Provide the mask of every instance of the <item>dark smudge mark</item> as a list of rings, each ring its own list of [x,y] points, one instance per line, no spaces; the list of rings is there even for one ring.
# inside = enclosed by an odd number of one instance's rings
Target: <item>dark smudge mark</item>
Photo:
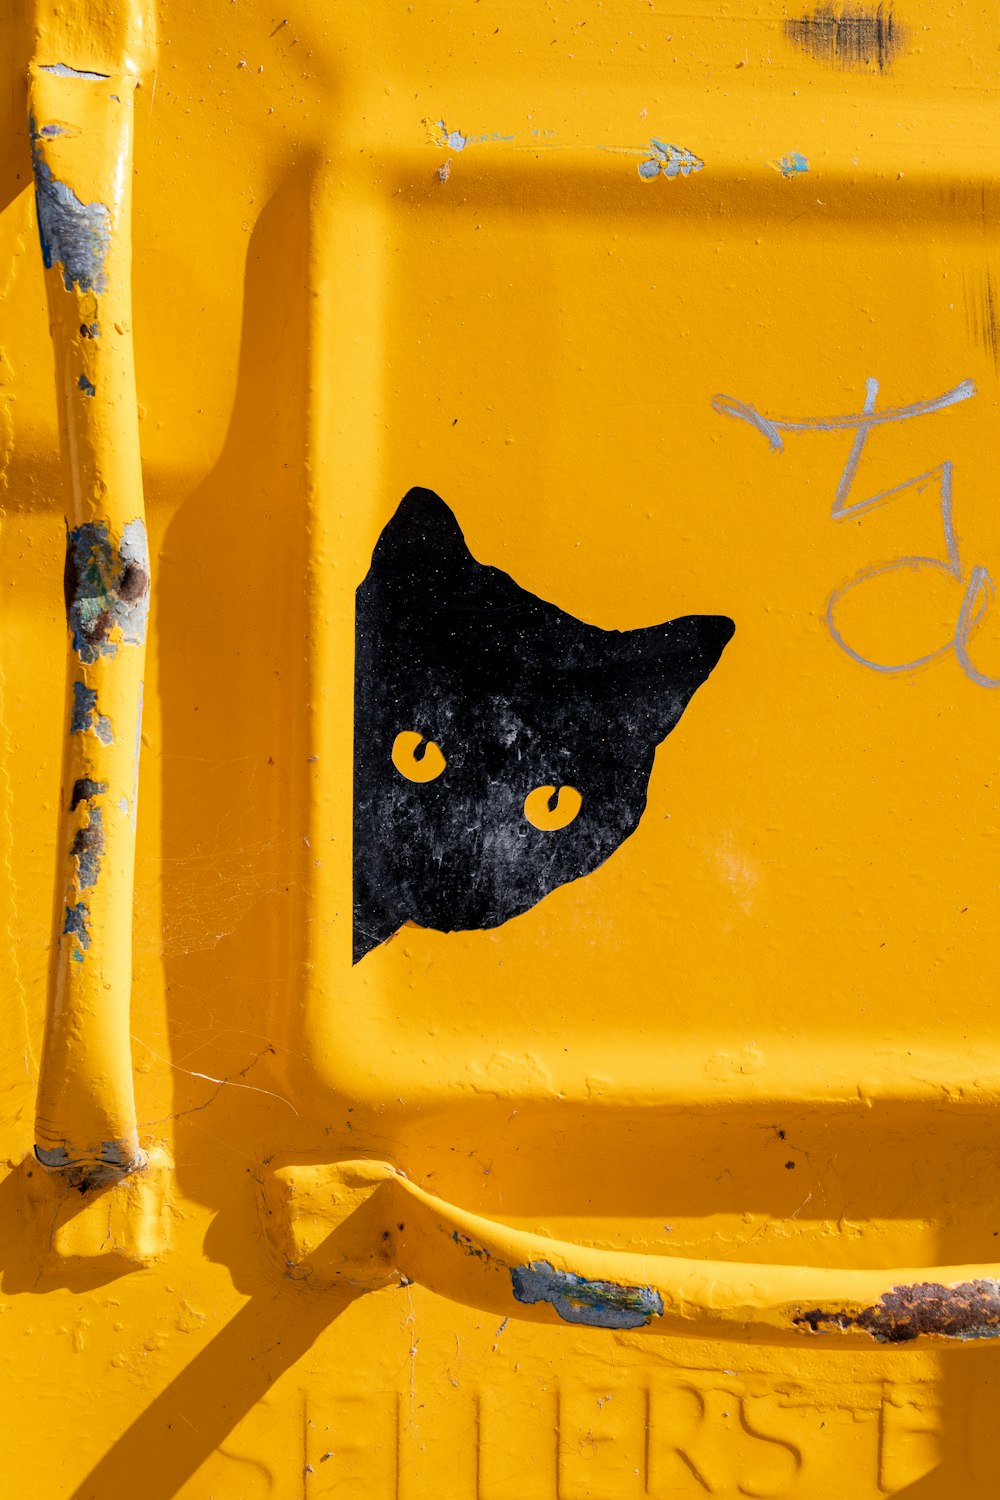
[[[891,6],[880,4],[872,8],[846,6],[838,10],[827,5],[806,16],[785,20],[785,35],[791,43],[821,61],[847,69],[867,69],[883,73],[890,67],[903,43],[905,34],[893,15]]]
[[[996,371],[1000,372],[1000,338],[997,320],[997,303],[989,270],[985,271],[982,281],[977,280],[974,288],[967,286],[965,299],[967,326],[970,333],[987,352]]]

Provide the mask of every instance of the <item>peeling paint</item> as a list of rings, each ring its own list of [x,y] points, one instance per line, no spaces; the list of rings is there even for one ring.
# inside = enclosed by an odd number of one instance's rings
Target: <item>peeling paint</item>
[[[88,396],[93,397],[96,393],[96,387],[88,378],[85,373],[81,373],[78,378],[78,388]]]
[[[76,832],[71,848],[71,854],[78,860],[78,883],[81,890],[91,889],[96,885],[100,871],[102,859],[106,849],[102,810],[98,807],[91,807],[89,811],[88,822]]]
[[[443,120],[438,120],[429,126],[434,133],[432,137],[435,144],[459,152],[463,150],[468,143],[468,138],[459,131],[450,131]]]
[[[105,264],[110,249],[111,215],[106,205],[100,202],[84,203],[69,186],[56,178],[42,155],[40,135],[31,119],[31,130],[37,218],[44,265],[47,269],[61,265],[64,284],[68,292],[76,285],[80,291],[104,292],[107,288]]]
[[[111,75],[94,71],[77,69],[63,63],[48,65],[40,65],[40,71],[63,77],[89,81],[104,81]]]
[[[809,163],[803,154],[797,151],[792,151],[785,154],[773,164],[783,177],[789,178],[806,173],[809,169]]]
[[[71,713],[70,732],[83,734],[91,730],[103,744],[113,744],[113,733],[110,719],[97,711],[97,691],[78,681],[73,683],[73,703]]]
[[[100,338],[100,327],[98,322],[93,322],[88,324],[81,324],[79,331],[82,338],[89,340]]]
[[[125,1139],[102,1142],[99,1160],[81,1160],[73,1155],[65,1144],[49,1147],[34,1145],[34,1156],[45,1169],[62,1173],[65,1183],[82,1194],[120,1181],[124,1173],[144,1163],[137,1152],[136,1142]]]
[[[928,1282],[897,1286],[883,1294],[878,1304],[853,1314],[845,1311],[815,1309],[803,1312],[792,1319],[793,1324],[817,1335],[832,1328],[842,1331],[852,1328],[863,1330],[879,1343],[906,1343],[924,1335],[965,1341],[1000,1337],[1000,1281],[984,1278],[948,1287],[940,1283]]]
[[[667,178],[686,176],[701,171],[705,163],[690,150],[653,138],[650,143],[651,156],[639,164],[638,171],[641,179],[650,181],[661,175]]]
[[[88,777],[76,779],[72,789],[69,810],[74,811],[81,801],[87,800],[106,793],[108,789],[107,783],[94,780]]]
[[[451,1237],[457,1245],[464,1250],[467,1254],[483,1260],[488,1260],[492,1258],[490,1252],[486,1247],[477,1245],[469,1236],[454,1229]]]
[[[35,1155],[42,1166],[52,1170],[62,1169],[71,1165],[72,1160],[66,1147],[62,1145],[48,1148],[35,1145],[34,1149]]]
[[[570,1272],[558,1270],[546,1261],[535,1261],[528,1265],[512,1268],[511,1273],[514,1294],[519,1302],[532,1304],[542,1301],[550,1303],[561,1318],[570,1323],[613,1329],[631,1329],[648,1325],[653,1315],[663,1315],[663,1303],[661,1295],[650,1287],[625,1286],[609,1281],[587,1279]]]
[[[147,540],[143,522],[136,519],[125,526],[119,548],[115,548],[106,522],[89,522],[68,531],[64,583],[67,618],[74,650],[82,662],[93,663],[101,656],[115,656],[119,643],[110,636],[116,626],[124,643],[140,645],[145,641],[149,602],[150,578]]]
[[[88,906],[82,901],[72,906],[66,906],[63,931],[63,935],[70,935],[75,937],[83,949],[89,949],[91,941],[91,935],[89,930],[90,918],[90,911]]]

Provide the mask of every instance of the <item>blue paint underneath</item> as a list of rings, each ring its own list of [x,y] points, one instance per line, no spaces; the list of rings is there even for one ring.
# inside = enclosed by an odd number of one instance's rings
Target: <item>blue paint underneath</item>
[[[797,151],[787,153],[778,160],[777,166],[783,177],[788,178],[808,172],[810,164],[803,154]]]
[[[468,138],[457,131],[449,131],[443,120],[437,120],[437,127],[442,131],[442,139],[441,144],[457,152],[462,151],[468,143]]]
[[[111,216],[108,207],[101,202],[84,203],[69,186],[56,178],[42,155],[42,137],[30,119],[37,219],[44,266],[49,269],[57,265],[61,266],[65,290],[72,291],[75,284],[82,291],[104,292],[107,288],[105,265],[110,247]]]
[[[468,1254],[475,1257],[485,1260],[491,1259],[490,1251],[485,1247],[476,1245],[470,1236],[455,1230],[452,1234],[453,1241]]]
[[[96,387],[88,378],[84,373],[81,373],[78,379],[78,388],[88,396],[93,397],[96,393]]]
[[[642,180],[651,181],[661,174],[669,179],[702,171],[704,162],[689,150],[653,137],[650,144],[651,156],[639,164],[638,171]]]
[[[72,686],[73,699],[71,711],[70,732],[82,734],[91,730],[103,744],[113,744],[113,734],[110,720],[97,711],[97,691],[76,680]]]
[[[514,1296],[523,1303],[549,1302],[565,1322],[612,1329],[628,1329],[646,1326],[654,1315],[663,1315],[663,1303],[661,1295],[650,1287],[624,1286],[613,1282],[587,1279],[570,1272],[558,1270],[546,1261],[535,1261],[528,1265],[511,1268]]]
[[[66,906],[63,934],[75,936],[83,949],[88,949],[91,941],[89,929],[90,915],[89,907],[83,902],[78,902],[73,906]]]

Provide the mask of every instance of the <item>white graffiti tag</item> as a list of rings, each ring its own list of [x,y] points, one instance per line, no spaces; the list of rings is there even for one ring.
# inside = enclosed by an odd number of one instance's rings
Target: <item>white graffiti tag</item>
[[[861,500],[851,500],[858,468],[873,427],[904,422],[963,402],[976,394],[973,381],[966,380],[935,398],[898,407],[876,410],[879,381],[869,378],[861,411],[849,415],[795,420],[768,418],[753,406],[726,395],[716,395],[711,404],[717,413],[745,421],[764,435],[774,453],[784,452],[782,433],[853,431],[853,443],[839,480],[831,510],[833,521],[856,517],[909,490],[920,491],[934,485],[939,493],[944,549],[943,556],[911,554],[869,565],[829,595],[825,619],[835,643],[852,659],[871,670],[889,674],[909,671],[927,664],[952,651],[966,676],[976,685],[986,688],[1000,688],[1000,678],[988,676],[976,667],[969,656],[969,636],[985,612],[994,593],[994,582],[987,568],[979,563],[966,571],[960,553],[953,517],[953,464],[947,459],[925,472]],[[851,647],[838,626],[838,607],[848,594],[868,581],[903,570],[934,570],[958,581],[964,591],[954,631],[940,646],[914,659],[897,662],[878,661]]]

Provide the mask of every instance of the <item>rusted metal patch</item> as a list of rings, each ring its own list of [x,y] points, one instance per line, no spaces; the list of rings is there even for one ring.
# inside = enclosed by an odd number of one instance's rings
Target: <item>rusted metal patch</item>
[[[110,636],[116,626],[125,643],[140,645],[145,641],[149,604],[150,576],[148,548],[144,523],[138,518],[124,527],[120,546],[115,546],[106,522],[89,522],[68,531],[64,577],[66,612],[74,650],[83,663],[93,663],[101,656],[115,656],[118,642]]]
[[[805,1311],[793,1318],[794,1325],[819,1333],[834,1328],[842,1330],[858,1328],[880,1343],[905,1343],[922,1336],[949,1338],[965,1341],[1000,1337],[1000,1280],[979,1279],[949,1287],[932,1281],[894,1287],[882,1295],[877,1306],[868,1307],[857,1313],[819,1309]]]

